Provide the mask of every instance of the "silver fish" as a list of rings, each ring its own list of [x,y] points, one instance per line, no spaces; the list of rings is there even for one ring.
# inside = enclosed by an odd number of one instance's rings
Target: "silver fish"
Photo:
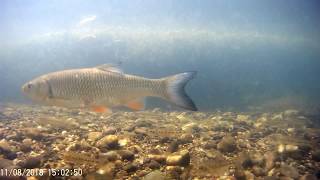
[[[22,86],[23,93],[33,100],[44,104],[58,106],[73,108],[91,108],[95,111],[100,112],[106,112],[110,108],[124,105],[132,109],[137,110],[144,109],[142,98],[149,96],[159,97],[171,102],[176,105],[189,110],[195,111],[198,109],[193,102],[185,92],[184,88],[188,81],[194,77],[197,72],[186,72],[159,79],[152,79],[126,74],[116,67],[114,66],[105,64],[103,65],[91,68],[75,69],[60,71],[47,74],[38,77]]]

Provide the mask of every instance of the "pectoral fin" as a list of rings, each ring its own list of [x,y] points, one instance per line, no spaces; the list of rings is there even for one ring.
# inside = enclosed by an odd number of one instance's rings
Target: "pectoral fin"
[[[111,109],[108,108],[104,106],[93,106],[92,109],[94,112],[101,113],[112,113]]]
[[[126,106],[131,109],[134,110],[143,110],[144,108],[144,100],[142,99],[137,100],[131,101],[124,106]]]

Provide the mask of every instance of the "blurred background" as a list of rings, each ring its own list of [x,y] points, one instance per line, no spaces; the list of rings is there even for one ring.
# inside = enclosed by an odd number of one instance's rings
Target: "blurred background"
[[[299,0],[284,1],[274,0],[263,1],[247,0],[240,1],[208,0],[184,0],[180,1],[168,0],[93,0],[48,0],[44,1],[32,0],[2,0],[0,6],[0,102],[28,102],[19,91],[23,83],[39,75],[54,71],[73,68],[89,67],[107,63],[121,63],[121,67],[126,73],[156,78],[190,70],[198,71],[197,77],[185,88],[202,112],[220,109],[236,109],[240,110],[292,108],[318,108],[320,96],[320,20],[320,2],[316,0],[303,1]],[[148,108],[160,106],[166,109],[172,109],[170,105],[152,98],[147,101]]]

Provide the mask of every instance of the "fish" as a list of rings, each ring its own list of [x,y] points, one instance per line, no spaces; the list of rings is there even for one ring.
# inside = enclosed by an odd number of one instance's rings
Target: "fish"
[[[117,66],[109,64],[105,64],[87,68],[63,70],[42,75],[24,84],[21,88],[23,93],[32,100],[36,102],[51,106],[57,106],[69,108],[85,108],[90,109],[96,112],[112,112],[112,107],[125,106],[133,110],[143,110],[145,107],[144,102],[144,98],[149,96],[161,98],[172,103],[181,108],[192,111],[198,110],[191,98],[185,93],[185,87],[188,82],[195,77],[197,71],[190,71],[181,73],[158,79],[152,79],[134,75],[126,74]]]

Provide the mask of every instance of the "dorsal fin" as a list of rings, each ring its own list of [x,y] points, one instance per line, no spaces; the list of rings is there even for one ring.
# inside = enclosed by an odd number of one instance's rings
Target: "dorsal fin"
[[[94,67],[103,71],[106,71],[118,73],[122,74],[123,72],[119,67],[118,69],[117,65],[109,64],[104,64],[102,65],[101,65]]]

